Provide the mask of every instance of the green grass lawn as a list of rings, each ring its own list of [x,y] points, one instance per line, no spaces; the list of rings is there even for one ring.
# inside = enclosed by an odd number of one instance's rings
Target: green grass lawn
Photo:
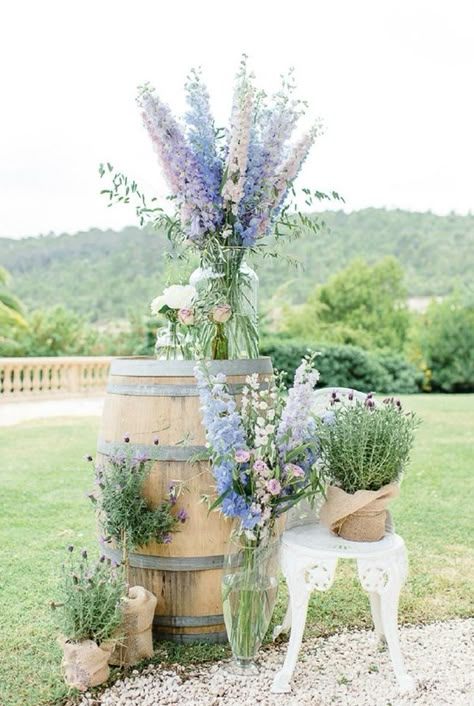
[[[56,575],[68,543],[94,548],[95,542],[95,520],[84,494],[92,487],[92,466],[81,459],[94,449],[98,423],[96,419],[32,422],[0,430],[0,491],[1,503],[0,530],[0,702],[3,706],[26,706],[61,703],[67,692],[60,673],[61,652],[55,641],[57,632],[51,618],[49,604],[55,597]],[[405,537],[410,555],[410,578],[403,592],[400,609],[400,623],[414,623],[474,615],[474,547],[472,509],[474,493],[473,445],[474,439],[474,395],[405,397],[404,403],[423,417],[412,462],[403,483],[401,498],[392,505],[398,533]],[[335,585],[329,592],[312,596],[306,635],[323,635],[345,627],[370,627],[367,597],[358,586],[353,566],[340,567]],[[221,657],[227,654],[226,646],[171,646],[161,643],[154,659],[185,662]],[[285,591],[282,587],[274,620],[280,620],[284,609]]]

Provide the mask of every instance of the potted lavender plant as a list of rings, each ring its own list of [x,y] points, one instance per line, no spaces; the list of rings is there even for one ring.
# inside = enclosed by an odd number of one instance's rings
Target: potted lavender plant
[[[361,541],[375,541],[383,538],[385,531],[387,502],[399,494],[399,480],[408,463],[418,420],[413,412],[405,413],[399,400],[387,398],[377,405],[371,392],[364,401],[356,400],[352,394],[339,397],[333,392],[330,407],[327,413],[317,420],[317,434],[321,457],[318,465],[330,483],[326,501],[321,510],[320,520],[330,528],[332,532],[348,540]]]
[[[114,648],[118,629],[122,620],[123,601],[126,594],[126,588],[122,568],[113,565],[102,555],[98,561],[91,561],[85,548],[79,553],[69,544],[67,559],[63,565],[58,590],[58,601],[51,604],[62,634],[58,641],[64,651],[62,663],[66,684],[82,691],[105,682],[109,676],[108,661]]]

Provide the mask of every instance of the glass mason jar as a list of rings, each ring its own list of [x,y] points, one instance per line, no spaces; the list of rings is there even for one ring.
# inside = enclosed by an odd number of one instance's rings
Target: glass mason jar
[[[258,337],[258,277],[254,270],[248,266],[243,257],[244,248],[230,247],[219,250],[217,257],[202,257],[201,266],[190,275],[189,283],[197,289],[200,298],[208,307],[209,313],[217,304],[228,304],[231,308],[231,318],[223,324],[224,329],[216,330],[215,324],[210,320],[200,327],[199,336],[201,348],[205,357],[213,357],[213,342],[217,334],[222,341],[222,334],[227,340],[227,357],[231,359],[242,358],[255,358],[259,356]],[[225,351],[226,347],[221,345],[218,350]]]
[[[157,330],[157,336],[154,350],[157,360],[178,360],[186,358],[186,344],[184,336],[178,332],[177,323],[169,322],[168,325]]]
[[[229,642],[231,646],[233,658],[230,670],[235,674],[250,675],[258,672],[255,659],[264,637],[269,627],[277,596],[279,576],[280,537],[273,535],[260,545],[243,537],[233,534],[229,543],[228,552],[224,560],[222,583],[223,613]]]

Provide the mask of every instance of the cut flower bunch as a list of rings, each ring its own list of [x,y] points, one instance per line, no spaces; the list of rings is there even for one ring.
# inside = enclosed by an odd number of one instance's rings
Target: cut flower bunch
[[[240,410],[228,391],[225,374],[209,375],[206,364],[202,363],[197,366],[195,372],[198,382],[204,424],[218,497],[213,506],[220,507],[225,516],[239,519],[238,533],[250,542],[258,544],[265,542],[275,530],[275,521],[304,496],[317,493],[322,489],[316,467],[318,447],[315,432],[315,422],[311,411],[315,387],[320,375],[313,367],[313,357],[306,357],[295,373],[294,384],[286,396],[280,375],[269,381],[261,382],[256,374],[248,376],[243,390]]]

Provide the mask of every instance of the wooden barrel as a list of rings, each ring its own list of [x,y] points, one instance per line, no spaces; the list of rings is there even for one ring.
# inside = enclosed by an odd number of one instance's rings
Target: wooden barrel
[[[177,481],[185,483],[185,490],[178,499],[176,510],[184,509],[189,518],[173,536],[172,542],[168,545],[153,542],[138,549],[130,555],[130,583],[146,587],[158,597],[154,623],[154,633],[157,638],[181,642],[226,642],[226,634],[222,611],[221,580],[223,558],[229,535],[229,522],[218,512],[208,513],[207,504],[200,501],[204,495],[214,496],[211,470],[208,462],[189,463],[189,459],[204,449],[205,433],[202,423],[197,385],[194,373],[195,361],[160,361],[149,358],[120,358],[112,361],[97,448],[99,461],[124,445],[124,435],[130,436],[130,443],[154,461],[144,492],[152,505],[157,505],[167,494],[169,486]],[[263,381],[273,375],[270,357],[250,360],[213,361],[210,370],[213,374],[226,373],[232,395],[239,395],[248,374],[257,373]],[[120,562],[120,552],[108,544],[102,546],[102,552]],[[153,444],[157,436],[160,444]]]

